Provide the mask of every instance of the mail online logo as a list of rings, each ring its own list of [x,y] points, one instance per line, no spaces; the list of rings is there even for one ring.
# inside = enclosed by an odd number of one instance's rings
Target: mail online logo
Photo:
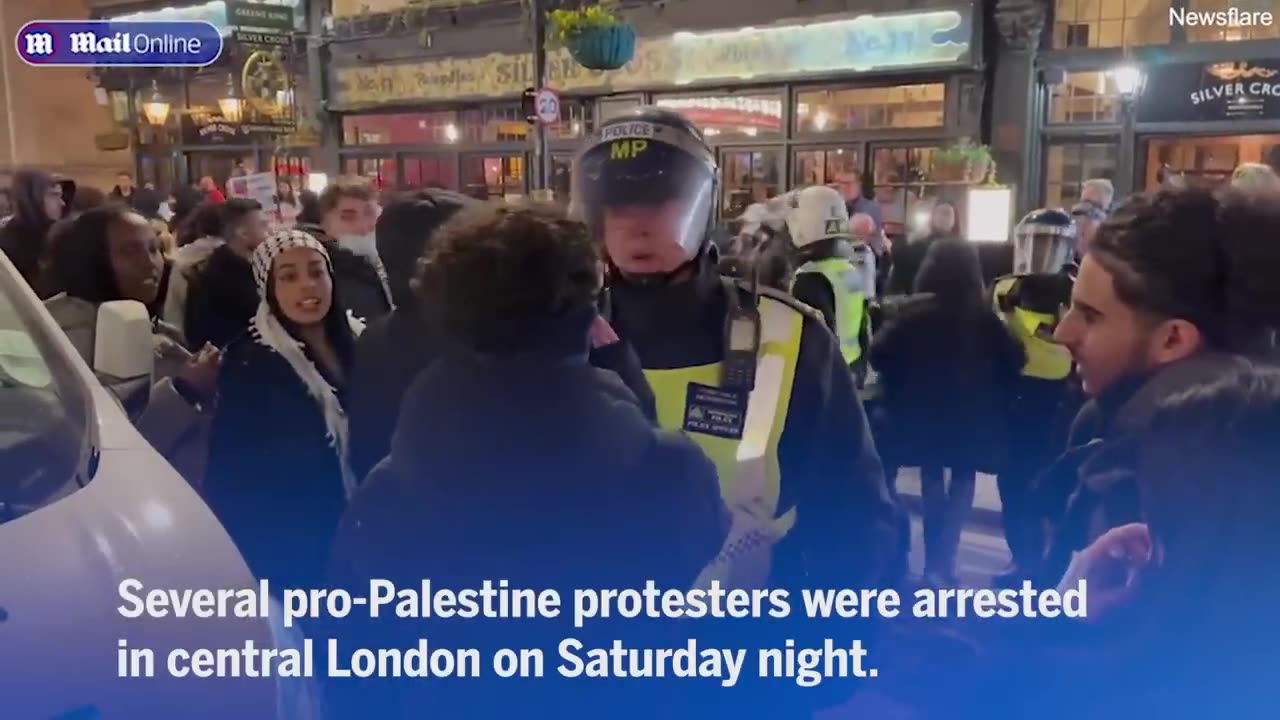
[[[20,34],[20,54],[33,58],[46,58],[55,54],[55,37],[51,31],[39,26],[24,28],[24,33]]]
[[[92,67],[111,66],[158,67],[179,66],[201,67],[216,61],[223,49],[223,40],[218,29],[207,22],[124,22],[102,21],[34,21],[22,26],[15,39],[15,47],[22,61],[34,66]]]

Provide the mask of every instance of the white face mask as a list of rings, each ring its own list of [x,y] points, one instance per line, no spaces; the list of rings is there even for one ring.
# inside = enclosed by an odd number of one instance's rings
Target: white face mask
[[[364,235],[351,235],[340,237],[338,240],[340,246],[349,251],[368,258],[377,258],[376,236],[376,232],[370,232]]]

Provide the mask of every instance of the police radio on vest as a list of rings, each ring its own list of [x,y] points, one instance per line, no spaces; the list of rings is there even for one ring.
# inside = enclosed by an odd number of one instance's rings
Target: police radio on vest
[[[171,34],[151,35],[140,33],[131,34],[118,32],[106,36],[87,31],[70,34],[71,52],[77,54],[200,54],[202,46],[201,38],[176,36]]]

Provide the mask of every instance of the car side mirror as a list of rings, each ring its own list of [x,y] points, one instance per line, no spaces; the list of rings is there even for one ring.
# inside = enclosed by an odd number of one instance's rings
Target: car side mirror
[[[149,381],[154,368],[154,351],[152,321],[146,308],[142,303],[131,300],[104,302],[99,308],[96,322],[94,356],[94,371],[100,376],[119,381],[131,381],[144,378]]]

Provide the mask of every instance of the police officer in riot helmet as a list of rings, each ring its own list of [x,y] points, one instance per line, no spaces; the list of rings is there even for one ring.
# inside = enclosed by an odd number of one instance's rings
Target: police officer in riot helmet
[[[1014,228],[1014,274],[996,279],[992,291],[994,308],[1024,347],[1028,357],[1010,415],[1010,440],[1006,471],[997,475],[1006,537],[1013,559],[1013,567],[996,577],[999,583],[1014,584],[1037,573],[1044,551],[1040,515],[1032,496],[1034,477],[1066,448],[1065,428],[1076,401],[1073,367],[1069,351],[1054,341],[1052,336],[1063,311],[1070,303],[1075,271],[1074,258],[1076,227],[1072,217],[1064,210],[1045,208],[1028,213]]]
[[[716,158],[697,129],[679,114],[647,106],[605,122],[578,155],[571,206],[602,242],[608,262],[607,315],[618,335],[634,347],[657,399],[659,425],[688,434],[716,464],[727,505],[734,510],[733,526],[724,551],[699,580],[737,586],[780,587],[855,586],[876,580],[893,544],[893,508],[859,397],[837,342],[819,315],[786,295],[750,282],[722,278],[707,234],[713,223],[717,183]]]

